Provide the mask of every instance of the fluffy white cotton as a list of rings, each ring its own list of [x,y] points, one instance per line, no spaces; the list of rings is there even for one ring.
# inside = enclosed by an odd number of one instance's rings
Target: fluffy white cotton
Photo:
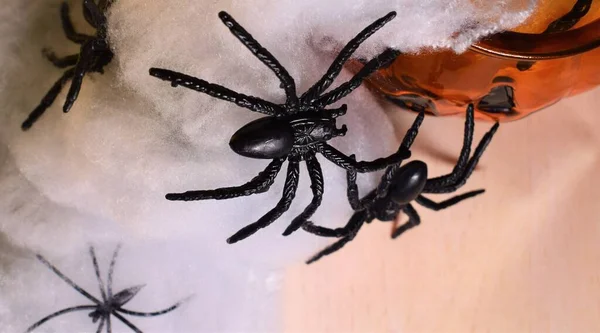
[[[370,57],[389,45],[409,52],[427,46],[463,49],[477,38],[523,21],[533,8],[533,0],[496,2],[463,0],[445,1],[386,0],[302,1],[280,0],[226,1],[173,0],[169,1],[132,0],[115,2],[109,16],[110,41],[116,56],[103,75],[93,74],[85,78],[79,98],[68,115],[61,112],[66,89],[28,133],[20,132],[20,124],[62,73],[41,56],[40,49],[50,47],[59,55],[75,54],[79,49],[64,37],[59,21],[59,1],[7,0],[0,9],[0,145],[0,248],[7,249],[0,259],[0,324],[11,323],[3,332],[21,331],[36,319],[61,306],[78,305],[82,298],[30,256],[38,251],[94,288],[86,244],[97,244],[99,251],[110,252],[114,243],[121,240],[131,263],[118,268],[128,283],[149,283],[132,304],[151,310],[191,293],[201,295],[170,316],[139,322],[145,331],[260,331],[276,329],[277,319],[272,294],[277,288],[277,269],[307,257],[325,242],[299,232],[287,238],[280,235],[292,218],[301,212],[311,199],[310,183],[303,165],[298,193],[290,211],[268,228],[235,245],[227,245],[224,240],[240,228],[258,219],[280,200],[286,166],[268,193],[224,201],[170,202],[164,199],[165,193],[239,185],[253,178],[269,161],[247,159],[232,152],[227,144],[234,131],[260,115],[182,87],[176,88],[147,74],[151,66],[183,72],[280,104],[285,99],[276,77],[232,36],[216,15],[225,9],[279,59],[295,79],[300,95],[326,71],[336,51],[368,24],[394,9],[400,15],[357,50],[357,56]],[[337,121],[349,126],[348,136],[332,140],[333,147],[362,159],[372,159],[392,153],[398,143],[390,123],[374,97],[361,87],[340,102],[349,104],[348,114]],[[325,225],[341,225],[351,213],[345,197],[345,172],[321,157],[325,179],[324,203],[312,220]],[[90,327],[89,317],[72,315],[50,327]],[[81,16],[81,2],[69,1],[77,30],[91,33]],[[362,176],[363,190],[374,185],[375,175]],[[337,84],[352,76],[344,71]]]

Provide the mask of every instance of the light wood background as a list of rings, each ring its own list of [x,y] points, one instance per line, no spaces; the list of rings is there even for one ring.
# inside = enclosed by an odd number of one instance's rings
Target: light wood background
[[[600,332],[600,88],[566,100],[520,121],[502,124],[475,173],[462,191],[485,187],[485,194],[444,211],[433,212],[417,206],[423,223],[394,241],[389,238],[392,225],[380,222],[364,226],[357,238],[337,253],[309,266],[298,264],[286,272],[283,328],[290,332]],[[431,176],[449,172],[459,153],[464,119],[427,117],[414,147],[413,157],[428,162]],[[393,117],[399,134],[403,133],[415,117],[412,113],[396,112]],[[475,140],[479,139],[492,124],[478,121]],[[434,199],[443,199],[445,195],[430,195]]]

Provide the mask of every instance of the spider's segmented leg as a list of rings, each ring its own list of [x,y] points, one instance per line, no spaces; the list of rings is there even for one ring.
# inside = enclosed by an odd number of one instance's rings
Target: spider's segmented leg
[[[423,121],[425,114],[424,110],[422,110],[415,119],[413,123],[409,129],[406,133],[401,143],[400,147],[398,151],[403,151],[401,150],[409,151],[416,138],[418,134],[418,131]],[[401,165],[400,163],[393,165],[386,169],[376,189],[377,197],[380,198],[384,197],[387,193],[389,187],[396,172],[400,169]]]
[[[21,126],[23,131],[30,129],[32,126],[43,114],[53,103],[64,86],[73,76],[75,72],[75,68],[71,68],[63,73],[60,79],[56,81],[52,87],[44,97],[41,101],[39,105],[30,113],[27,119],[23,122]]]
[[[94,1],[90,0],[83,0],[84,10],[84,17],[89,24],[93,27],[97,29],[101,29],[105,24],[106,19],[102,12]]]
[[[434,178],[428,180],[428,183],[432,186],[443,187],[455,183],[458,178],[462,175],[467,165],[471,151],[474,131],[474,105],[470,103],[467,109],[464,130],[464,135],[463,144],[458,161],[450,174]]]
[[[100,291],[103,302],[106,303],[107,300],[107,296],[105,290],[104,283],[101,277],[98,263],[96,255],[93,247],[90,247],[89,250],[90,255],[92,259],[92,261],[99,286]]]
[[[43,318],[32,325],[28,328],[27,328],[26,332],[31,332],[35,329],[43,324],[48,321],[63,314],[64,314],[77,311],[88,310],[94,310],[98,307],[97,306],[91,305],[84,305],[80,306],[70,307],[53,313]]]
[[[246,196],[267,191],[273,183],[280,170],[282,165],[286,158],[285,157],[275,159],[261,172],[250,181],[240,186],[232,187],[228,187],[211,190],[190,191],[182,193],[171,193],[166,195],[166,200],[177,201],[190,201],[214,199],[219,200],[228,199],[242,196]]]
[[[445,200],[441,202],[436,202],[421,195],[420,195],[414,200],[424,207],[432,210],[437,211],[444,209],[457,204],[462,201],[476,196],[485,192],[485,190],[481,189],[479,190],[471,191],[460,195],[454,196]]]
[[[61,11],[61,20],[63,29],[67,38],[73,42],[78,44],[82,44],[88,40],[94,37],[83,34],[77,33],[75,30],[69,15],[69,6],[66,1],[61,4],[60,13]]]
[[[131,329],[136,333],[143,333],[142,331],[117,312],[116,310],[112,310],[111,314],[113,315],[123,323]]]
[[[291,224],[286,229],[283,234],[285,236],[289,235],[300,228],[307,220],[311,218],[321,204],[324,190],[324,181],[321,167],[315,155],[307,159],[306,163],[311,183],[311,188],[313,195],[313,199],[301,214],[292,220]]]
[[[420,127],[421,126],[425,116],[425,111],[423,110],[418,113],[418,114],[413,123],[405,135],[401,144],[401,148],[403,148],[406,150],[410,150],[411,147],[418,134],[418,131]]]
[[[316,225],[312,221],[307,221],[302,227],[303,230],[307,232],[318,236],[325,237],[333,237],[338,238],[343,237],[349,235],[356,226],[362,221],[367,221],[367,211],[356,211],[350,218],[344,227],[332,229]]]
[[[493,137],[499,126],[499,123],[496,123],[484,136],[479,143],[475,150],[473,155],[469,161],[465,169],[462,174],[458,177],[454,183],[446,186],[439,186],[434,183],[427,182],[423,191],[423,193],[447,193],[454,192],[465,184],[467,180],[471,175],[479,161],[485,150],[491,141]]]
[[[80,58],[76,66],[71,85],[67,95],[66,100],[63,106],[63,112],[66,113],[71,109],[78,97],[84,77],[88,69],[90,60],[93,56],[93,49],[90,47],[83,47]]]
[[[359,196],[359,192],[357,184],[357,173],[355,169],[351,169],[346,171],[347,189],[347,197],[350,205],[353,210],[358,210],[363,208],[360,201]],[[355,161],[355,155],[353,154],[348,156]]]
[[[362,214],[355,214],[344,228],[348,232],[343,237],[331,245],[322,250],[306,261],[306,264],[310,264],[320,259],[325,256],[329,255],[339,250],[349,242],[353,240],[362,226],[365,222],[365,216]]]
[[[120,250],[121,246],[119,243],[116,248],[111,259],[108,272],[107,285],[107,294],[109,299],[111,299],[113,295],[112,292],[112,284],[114,269],[116,263],[116,259]],[[110,321],[107,323],[109,328],[110,326]]]
[[[401,52],[392,49],[388,49],[379,55],[371,60],[356,74],[348,81],[342,84],[338,87],[316,99],[316,104],[322,106],[333,104],[342,98],[351,93],[354,89],[358,88],[367,77],[376,71],[389,65]]]
[[[279,79],[286,94],[286,105],[291,106],[296,106],[298,103],[298,99],[296,93],[295,81],[288,72],[278,61],[274,56],[257,41],[238,23],[226,12],[222,11],[218,15],[224,24],[229,28],[230,32],[262,62],[274,72]]]
[[[107,333],[112,333],[111,317],[107,315],[106,320]]]
[[[409,219],[407,222],[400,226],[395,229],[392,234],[392,239],[395,239],[409,229],[419,225],[421,221],[419,216],[417,212],[412,205],[408,204],[401,210],[406,214]]]
[[[43,49],[42,52],[43,56],[47,59],[55,66],[58,68],[64,68],[76,65],[79,58],[79,54],[75,54],[63,57],[57,57],[55,53],[47,49]]]
[[[283,194],[281,199],[276,206],[257,221],[243,228],[230,237],[227,241],[230,245],[248,237],[263,228],[268,226],[281,216],[284,212],[288,210],[291,203],[295,196],[295,193],[298,185],[299,175],[299,164],[296,162],[289,162],[286,179],[283,190]]]
[[[391,155],[384,158],[380,158],[370,161],[356,161],[352,159],[326,143],[321,143],[318,147],[318,151],[326,158],[335,164],[347,170],[355,169],[358,172],[365,173],[383,169],[393,164],[399,163],[405,159],[410,158],[411,154],[410,151],[401,149],[401,150]]]
[[[301,97],[301,101],[310,103],[316,99],[320,95],[333,83],[335,79],[340,73],[345,63],[362,43],[396,16],[396,12],[392,11],[374,22],[364,29],[349,42],[340,52],[322,78],[304,93]]]
[[[104,328],[105,323],[106,319],[106,317],[102,317],[100,320],[98,327],[96,331],[96,333],[101,333],[103,328]]]
[[[169,70],[156,68],[151,68],[149,71],[150,75],[165,81],[169,81],[173,87],[182,86],[208,95],[216,98],[234,103],[239,106],[246,108],[252,111],[261,113],[272,116],[283,114],[282,108],[278,105],[252,96],[248,96],[231,90],[225,87],[215,84],[181,73]]]
[[[87,298],[91,301],[99,305],[103,304],[97,299],[91,295],[80,287],[74,282],[66,276],[42,256],[38,254],[36,255],[37,259],[41,261],[45,266],[51,270],[60,278],[78,292],[82,295]]]
[[[370,205],[375,198],[375,191],[371,191],[371,192],[361,199],[359,199],[359,193],[356,181],[357,179],[357,172],[353,169],[349,169],[346,174],[347,186],[347,196],[349,203],[351,207],[354,211],[361,210],[365,209],[368,205]],[[355,155],[348,156],[355,161]]]
[[[119,311],[126,314],[135,316],[146,317],[151,317],[160,315],[165,314],[174,310],[181,306],[183,302],[179,302],[169,307],[162,310],[151,312],[140,312],[128,310],[123,308],[119,308],[118,312]]]

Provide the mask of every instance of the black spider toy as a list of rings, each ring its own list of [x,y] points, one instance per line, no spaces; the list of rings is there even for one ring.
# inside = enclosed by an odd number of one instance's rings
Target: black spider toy
[[[372,161],[357,162],[326,143],[334,137],[346,135],[346,125],[336,129],[336,118],[345,114],[348,106],[344,105],[336,109],[324,109],[355,90],[368,75],[391,62],[400,52],[392,50],[387,50],[367,63],[362,69],[347,82],[328,92],[324,93],[341,71],[344,64],[361,43],[395,17],[396,13],[392,12],[374,22],[362,31],[343,48],[324,76],[301,96],[297,97],[294,80],[279,62],[227,13],[220,12],[219,17],[235,36],[260,60],[277,75],[286,94],[286,103],[280,105],[232,91],[222,86],[170,70],[154,68],[150,69],[150,75],[172,83],[172,87],[183,86],[238,105],[252,111],[269,115],[246,124],[231,137],[230,146],[234,152],[246,157],[273,160],[261,173],[244,185],[217,189],[167,194],[166,199],[183,201],[233,198],[267,191],[274,181],[284,161],[288,159],[289,163],[282,197],[276,206],[256,222],[243,228],[228,239],[228,243],[234,243],[269,225],[287,211],[295,195],[299,176],[299,162],[305,161],[310,175],[313,199],[303,212],[291,222],[283,235],[288,235],[298,229],[316,210],[320,205],[323,193],[323,175],[315,154],[320,153],[326,158],[342,168],[364,172],[382,169],[411,155],[408,151],[400,151],[390,156]]]
[[[183,301],[177,303],[165,309],[154,312],[141,312],[131,311],[122,307],[133,298],[142,289],[143,285],[131,287],[121,291],[113,295],[112,288],[112,278],[115,264],[120,246],[116,248],[111,260],[108,273],[106,289],[103,281],[100,275],[100,271],[94,249],[90,247],[90,253],[101,295],[102,300],[99,300],[73,282],[43,257],[37,254],[38,259],[64,281],[82,295],[94,303],[94,305],[83,305],[66,308],[46,316],[29,327],[26,332],[31,332],[49,320],[64,314],[76,311],[90,311],[89,316],[94,323],[99,322],[96,332],[100,333],[106,326],[106,332],[111,333],[111,315],[114,316],[136,333],[141,333],[142,331],[126,319],[123,315],[146,317],[158,316],[173,311],[181,305]]]
[[[420,218],[417,212],[409,202],[415,201],[428,209],[441,210],[484,192],[484,190],[476,190],[452,197],[439,203],[426,198],[422,193],[449,193],[454,192],[464,185],[472,173],[484,151],[490,142],[499,125],[496,123],[485,135],[476,148],[473,156],[469,159],[470,151],[473,137],[474,123],[473,105],[469,105],[466,118],[463,145],[458,161],[453,170],[450,174],[434,178],[427,179],[427,165],[423,162],[418,160],[412,161],[402,166],[398,163],[386,169],[377,188],[359,200],[355,170],[348,170],[347,174],[348,186],[347,194],[350,203],[355,212],[343,228],[331,229],[315,225],[309,221],[301,227],[306,231],[323,237],[336,237],[340,239],[311,258],[306,262],[309,264],[318,260],[322,257],[337,251],[354,238],[364,223],[369,223],[375,219],[382,221],[395,221],[401,210],[409,217],[409,221],[395,229],[392,234],[392,238],[396,238],[407,230],[420,224]],[[424,116],[422,111],[405,136],[401,145],[405,149],[409,149],[415,138]]]
[[[69,16],[69,5],[64,1],[61,6],[61,17],[63,29],[67,38],[73,42],[81,45],[79,54],[75,54],[60,58],[47,49],[43,49],[43,55],[58,68],[65,68],[70,67],[52,87],[37,106],[23,123],[21,127],[24,131],[29,129],[53,103],[56,98],[68,81],[72,81],[63,109],[65,113],[69,111],[77,99],[85,73],[93,72],[104,73],[103,68],[114,58],[107,42],[106,19],[104,14],[110,4],[111,0],[98,0],[98,4],[92,0],[83,0],[83,7],[84,19],[97,30],[94,36],[77,33],[74,28]]]

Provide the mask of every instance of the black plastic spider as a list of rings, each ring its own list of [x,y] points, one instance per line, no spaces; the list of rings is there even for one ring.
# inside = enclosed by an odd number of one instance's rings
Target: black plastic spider
[[[436,211],[449,207],[469,198],[482,194],[485,190],[476,190],[452,197],[439,203],[425,197],[421,193],[449,193],[454,192],[464,185],[474,170],[478,162],[499,126],[497,122],[484,136],[476,148],[473,156],[469,159],[474,127],[474,116],[473,105],[469,105],[466,118],[463,144],[458,161],[451,173],[443,176],[427,179],[427,165],[423,162],[418,160],[412,161],[402,166],[398,163],[386,169],[377,188],[359,200],[358,189],[356,183],[356,171],[348,170],[347,174],[348,188],[347,193],[350,204],[355,212],[343,228],[331,229],[315,225],[310,221],[305,223],[302,227],[305,231],[324,237],[339,237],[338,241],[318,253],[308,260],[307,265],[340,249],[354,238],[364,223],[369,223],[375,219],[382,221],[395,221],[401,210],[409,217],[409,221],[395,229],[392,234],[392,238],[396,238],[407,230],[420,224],[420,218],[417,212],[409,202],[415,201],[422,206]],[[421,112],[403,139],[401,146],[405,149],[409,149],[416,137],[425,113]]]
[[[322,78],[301,96],[297,98],[294,80],[279,62],[227,13],[220,12],[219,17],[235,36],[260,60],[277,75],[286,94],[286,103],[280,105],[232,91],[222,86],[180,73],[165,69],[151,68],[150,75],[172,83],[173,88],[180,85],[267,115],[244,126],[231,137],[230,146],[234,152],[246,157],[273,160],[261,173],[244,185],[217,189],[167,194],[166,199],[181,201],[216,199],[226,199],[266,192],[272,184],[285,160],[289,160],[286,179],[282,197],[275,207],[257,221],[243,228],[228,239],[227,243],[234,243],[269,225],[287,211],[295,195],[299,176],[299,162],[305,161],[310,176],[313,199],[301,214],[293,220],[283,234],[288,235],[298,229],[306,220],[312,216],[321,203],[323,192],[323,175],[315,154],[320,153],[326,158],[342,168],[364,172],[382,169],[411,155],[408,151],[400,151],[387,157],[371,161],[355,161],[326,143],[334,137],[346,135],[346,125],[336,129],[336,118],[345,114],[347,109],[345,104],[336,109],[324,109],[355,90],[368,75],[390,63],[400,52],[388,50],[366,63],[364,67],[347,82],[328,92],[324,93],[341,71],[344,64],[361,43],[395,17],[396,13],[392,12],[374,22],[362,31],[344,47]]]
[[[150,317],[165,314],[174,310],[180,306],[183,302],[183,300],[165,309],[154,312],[138,312],[125,309],[121,307],[131,300],[145,285],[131,287],[121,291],[113,295],[112,290],[112,278],[116,260],[120,246],[118,246],[113,254],[108,273],[108,277],[106,289],[102,280],[95,252],[93,246],[89,249],[99,286],[102,299],[101,301],[84,290],[67,277],[42,256],[38,254],[37,257],[40,261],[79,293],[94,303],[94,305],[83,305],[66,308],[51,314],[38,321],[28,328],[27,333],[32,331],[49,320],[64,314],[75,311],[90,310],[89,316],[94,323],[100,321],[96,332],[101,332],[106,324],[106,332],[111,333],[111,315],[115,316],[119,320],[135,332],[141,333],[142,331],[126,319],[122,314],[144,317]]]
[[[104,14],[111,2],[110,0],[99,0],[97,4],[92,0],[83,0],[83,11],[84,17],[89,24],[97,30],[94,36],[77,33],[69,17],[69,7],[67,3],[63,2],[60,10],[63,29],[67,38],[73,42],[81,45],[80,53],[58,58],[53,52],[46,49],[41,53],[58,68],[65,68],[69,67],[47,93],[36,108],[30,113],[28,117],[22,124],[22,130],[28,130],[43,114],[53,103],[67,82],[72,79],[72,81],[63,109],[65,113],[69,111],[77,99],[85,74],[92,72],[104,73],[103,67],[112,61],[113,55],[107,42],[106,19]]]

